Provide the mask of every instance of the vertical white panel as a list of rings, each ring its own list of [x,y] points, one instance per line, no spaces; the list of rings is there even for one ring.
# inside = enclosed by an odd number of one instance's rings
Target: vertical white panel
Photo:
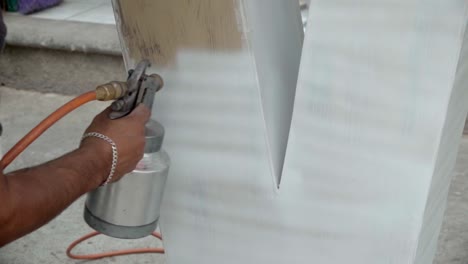
[[[310,249],[312,263],[431,263],[443,214],[451,172],[457,151],[468,99],[465,68],[460,68],[458,72],[459,82],[454,84],[467,17],[467,1],[323,1],[312,1],[303,52],[290,138],[281,188],[281,196],[299,211],[308,208],[311,215],[303,224],[316,231],[316,235],[311,235],[307,245]]]
[[[434,257],[436,250],[437,243],[445,208],[451,180],[452,170],[455,165],[457,152],[455,151],[460,143],[460,133],[463,129],[467,111],[468,86],[468,35],[465,28],[463,43],[456,74],[454,87],[447,108],[446,118],[443,127],[432,180],[423,220],[423,225],[420,234],[416,263],[421,264],[430,263]]]
[[[274,3],[270,0],[256,0],[254,1],[244,1],[244,9],[248,27],[247,34],[250,48],[255,60],[258,84],[261,92],[263,111],[266,125],[269,148],[271,155],[273,173],[279,187],[291,120],[297,80],[297,75],[301,53],[303,37],[302,23],[299,14],[299,4],[291,4],[292,1],[279,1]]]
[[[237,263],[243,258],[252,263],[263,263],[277,259],[270,254],[270,242],[280,240],[278,234],[269,232],[272,226],[281,225],[270,201],[275,197],[284,157],[298,72],[303,34],[298,1],[240,1],[226,0],[168,1],[164,0],[128,1],[114,1],[127,67],[129,67],[142,58],[150,58],[155,65],[152,70],[162,74],[166,86],[156,96],[153,117],[159,120],[166,128],[165,147],[171,156],[172,164],[164,199],[161,226],[169,263]]]
[[[165,80],[167,87],[156,96],[154,116],[166,126],[167,134],[165,145],[173,160],[162,212],[162,229],[169,263],[277,263],[372,264],[431,263],[448,186],[468,101],[463,38],[467,20],[468,2],[460,0],[430,1],[312,0],[294,104],[291,97],[294,93],[301,37],[296,1],[138,1],[134,4],[115,0],[119,28],[127,65],[131,66],[142,57],[150,57]],[[275,189],[281,167],[291,107],[294,107],[280,190]]]

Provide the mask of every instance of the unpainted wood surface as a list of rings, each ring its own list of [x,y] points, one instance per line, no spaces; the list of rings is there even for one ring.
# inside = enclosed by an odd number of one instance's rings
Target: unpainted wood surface
[[[183,0],[159,1],[135,0],[116,0],[114,5],[118,5],[120,24],[119,30],[126,47],[127,56],[135,59],[146,58],[151,59],[155,64],[162,65],[174,61],[174,57],[180,48],[218,51],[239,51],[242,45],[240,26],[237,22],[236,0],[193,0],[189,1]]]

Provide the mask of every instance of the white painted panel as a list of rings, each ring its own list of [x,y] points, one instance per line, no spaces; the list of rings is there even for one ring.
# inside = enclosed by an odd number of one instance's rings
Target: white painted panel
[[[444,123],[431,184],[424,214],[423,225],[420,234],[420,242],[418,246],[417,259],[417,263],[422,264],[431,262],[436,251],[437,241],[440,230],[451,180],[451,172],[455,165],[457,153],[453,151],[458,148],[460,141],[460,133],[463,129],[467,111],[468,85],[468,39],[467,28],[465,28],[463,43],[455,78],[455,85],[447,107],[447,116]]]
[[[301,52],[296,52],[302,49],[303,33],[302,24],[299,14],[299,4],[291,4],[291,1],[280,1],[273,3],[269,0],[257,0],[255,1],[245,1],[245,11],[248,28],[247,35],[251,52],[255,59],[258,85],[261,91],[264,118],[266,123],[267,133],[274,175],[279,186],[281,176],[292,114],[297,78],[297,74],[292,74],[298,72]]]
[[[291,131],[281,189],[281,198],[289,201],[299,213],[307,208],[311,218],[303,221],[296,220],[300,213],[293,214],[288,219],[317,232],[304,244],[294,242],[297,247],[307,248],[313,263],[431,263],[443,214],[451,172],[455,160],[468,98],[466,79],[461,79],[454,87],[454,81],[467,18],[467,1],[311,1],[310,13],[302,58]],[[458,77],[466,76],[466,71],[459,69]]]
[[[276,205],[270,202],[275,197],[284,156],[299,65],[303,34],[298,2],[278,0],[272,1],[175,1],[170,3],[162,1],[138,1],[130,6],[128,2],[115,1],[117,21],[127,66],[131,67],[142,58],[150,57],[155,65],[153,69],[164,77],[165,87],[156,97],[153,117],[159,120],[166,128],[165,147],[171,156],[172,164],[164,199],[161,227],[169,263],[236,263],[249,255],[256,264],[278,258],[271,256],[268,244],[261,246],[264,240],[279,241],[279,234],[272,234],[262,225],[273,226],[282,224],[274,214]],[[229,12],[234,12],[236,33],[232,28]],[[240,43],[229,44],[222,41],[230,38],[235,42],[238,34]],[[253,248],[257,248],[262,256],[254,256]],[[234,9],[225,8],[232,2]],[[197,15],[204,12],[205,17]],[[199,33],[193,35],[189,30]],[[225,258],[232,255],[232,259]]]
[[[153,34],[152,30],[165,30],[156,21],[165,15],[155,15],[158,1],[139,1],[130,17],[117,7],[118,22],[127,64],[131,66],[142,57],[150,56],[165,80],[166,88],[157,95],[154,114],[167,128],[166,147],[173,161],[162,212],[162,230],[169,263],[269,263],[372,264],[431,263],[446,196],[449,177],[462,128],[462,116],[466,116],[467,84],[463,62],[457,70],[467,18],[468,2],[459,0],[431,1],[402,0],[390,1],[351,0],[311,0],[306,38],[304,43],[292,123],[280,189],[276,188],[285,131],[275,131],[283,122],[288,123],[287,112],[290,106],[275,102],[284,94],[286,102],[291,102],[291,91],[277,88],[295,83],[294,64],[301,28],[291,2],[276,0],[267,5],[259,1],[235,1],[237,31],[221,17],[209,12],[193,17],[177,17],[178,9],[165,10],[172,23],[163,25],[174,35]],[[262,23],[275,20],[264,10],[285,11],[284,16],[278,15],[276,23]],[[227,44],[223,41],[237,33],[241,33],[241,43]],[[198,40],[206,33],[214,39],[207,42]],[[184,32],[192,24],[194,35]],[[176,50],[168,52],[164,42]],[[193,2],[179,1],[191,8]],[[269,45],[268,39],[282,43]],[[278,110],[285,116],[273,115]],[[281,34],[274,35],[276,26]],[[292,35],[285,39],[285,31]]]

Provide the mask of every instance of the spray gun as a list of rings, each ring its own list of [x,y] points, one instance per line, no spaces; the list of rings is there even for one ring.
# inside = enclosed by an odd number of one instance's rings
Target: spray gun
[[[144,237],[150,235],[157,227],[161,202],[164,188],[168,173],[170,161],[169,157],[162,147],[164,136],[164,127],[159,123],[151,119],[146,126],[146,140],[143,158],[134,170],[117,182],[102,186],[89,193],[85,205],[84,218],[88,225],[99,232],[113,237],[130,239]],[[163,82],[160,76],[156,74],[146,75],[145,71],[150,65],[149,61],[143,59],[134,69],[129,71],[127,82],[120,82],[114,81],[100,86],[96,89],[97,97],[102,98],[111,97],[116,98],[116,94],[122,96],[111,104],[112,112],[108,115],[112,119],[117,119],[125,116],[141,103],[145,104],[151,111],[155,94],[162,88]]]
[[[161,202],[169,168],[170,160],[168,155],[162,148],[164,136],[164,129],[162,125],[151,119],[146,125],[146,141],[143,158],[129,175],[116,182],[102,186],[88,194],[84,212],[84,219],[91,227],[98,231],[87,235],[73,242],[67,249],[67,254],[70,258],[81,259],[95,259],[110,256],[138,253],[165,253],[163,248],[153,248],[112,252],[83,256],[72,254],[71,250],[81,242],[100,233],[119,238],[138,238],[151,235],[161,239],[161,235],[153,232],[157,227]],[[22,138],[2,157],[0,152],[0,171],[5,170],[26,148],[55,123],[66,115],[84,104],[96,100],[102,101],[117,100],[112,103],[109,118],[116,119],[126,116],[141,103],[152,109],[155,93],[161,89],[163,85],[162,78],[156,74],[146,75],[146,69],[151,66],[148,60],[142,60],[134,69],[130,71],[126,82],[115,81],[96,87],[95,91],[90,91],[78,96],[65,104],[52,113],[37,125]],[[0,137],[3,129],[0,124]]]

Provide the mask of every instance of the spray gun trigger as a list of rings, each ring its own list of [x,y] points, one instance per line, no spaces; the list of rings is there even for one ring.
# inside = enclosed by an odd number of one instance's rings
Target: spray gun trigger
[[[127,115],[142,102],[151,110],[155,94],[158,91],[162,88],[163,84],[162,78],[156,74],[146,75],[145,71],[150,66],[150,62],[147,60],[141,60],[134,69],[128,71],[129,75],[127,81],[127,89],[123,96],[114,102],[111,107],[112,111],[108,116],[112,119],[117,119]]]

